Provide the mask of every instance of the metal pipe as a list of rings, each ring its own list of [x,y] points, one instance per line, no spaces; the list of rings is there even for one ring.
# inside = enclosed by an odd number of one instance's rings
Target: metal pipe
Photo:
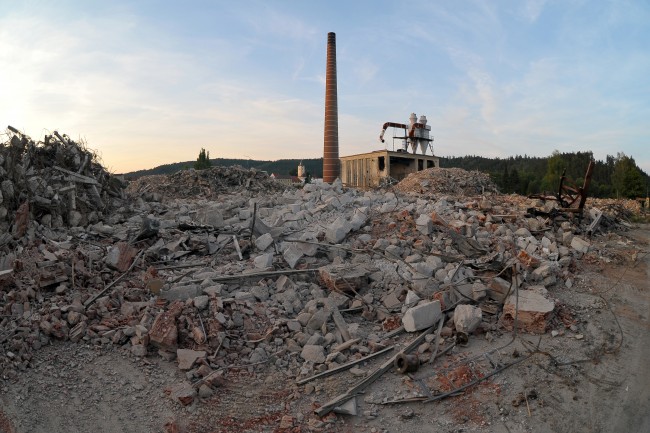
[[[392,127],[396,128],[403,129],[405,130],[405,134],[406,136],[407,125],[398,123],[391,122],[387,122],[383,124],[381,133],[379,138],[382,143],[385,141],[383,137],[384,137],[385,132],[388,127]]]
[[[410,372],[415,372],[418,370],[420,363],[419,356],[416,354],[407,354],[401,353],[397,355],[394,361],[394,365],[398,372],[403,374]]]

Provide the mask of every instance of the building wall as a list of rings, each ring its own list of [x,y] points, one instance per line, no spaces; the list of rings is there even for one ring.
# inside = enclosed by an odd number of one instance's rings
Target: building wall
[[[379,151],[366,154],[353,155],[341,158],[341,179],[344,185],[361,188],[375,187],[379,185],[384,178],[390,177],[400,181],[409,174],[429,168],[435,167],[439,167],[439,158],[426,155],[398,154],[395,152]]]

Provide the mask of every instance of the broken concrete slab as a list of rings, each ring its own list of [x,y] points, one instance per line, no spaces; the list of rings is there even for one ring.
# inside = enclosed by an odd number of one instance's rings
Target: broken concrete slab
[[[302,350],[300,355],[305,361],[312,362],[318,364],[325,362],[326,358],[323,346],[319,345],[315,345],[305,345]]]
[[[208,354],[204,351],[197,351],[189,349],[177,349],[176,354],[177,354],[178,368],[182,370],[187,370],[191,369],[195,362],[199,359],[206,358],[204,357]]]
[[[325,286],[331,290],[344,292],[349,291],[358,291],[367,286],[370,272],[364,265],[339,264],[341,265],[332,264],[319,268],[319,276]]]
[[[519,329],[534,334],[541,334],[545,332],[553,313],[555,306],[554,302],[538,291],[532,290],[518,289],[518,310],[517,307],[517,293],[511,293],[506,300],[500,322],[506,329],[513,330],[515,313],[517,316]]]
[[[588,252],[591,245],[589,242],[577,236],[574,236],[571,240],[571,247],[575,250],[584,254]]]
[[[416,227],[422,234],[426,235],[430,235],[433,230],[433,221],[429,215],[421,214],[416,221]]]
[[[454,323],[456,331],[467,335],[471,333],[481,324],[482,318],[482,310],[478,307],[466,304],[462,304],[457,306],[454,310]]]
[[[120,242],[109,248],[105,261],[108,266],[121,272],[126,272],[132,263],[133,260],[138,253],[138,250],[132,247],[125,242]]]
[[[487,287],[487,293],[490,298],[496,301],[503,302],[509,292],[511,287],[511,283],[499,277],[494,277],[488,282]]]
[[[254,260],[254,264],[255,268],[260,269],[265,269],[269,268],[273,266],[273,254],[271,253],[267,253],[257,256]]]
[[[183,306],[182,302],[174,302],[168,307],[167,311],[162,312],[157,315],[149,332],[149,338],[151,343],[163,350],[170,351],[176,350],[178,334],[176,319],[181,313]]]
[[[352,229],[352,225],[343,217],[338,217],[327,229],[325,235],[326,240],[333,244],[337,244],[341,242]]]
[[[183,382],[170,387],[167,392],[172,400],[180,402],[183,406],[187,406],[191,404],[194,400],[197,394],[196,390],[193,385],[187,382]]]
[[[171,301],[176,300],[184,300],[192,298],[201,295],[202,291],[202,287],[197,284],[190,284],[186,285],[177,285],[167,290],[160,290],[160,298]]]
[[[302,258],[303,254],[301,250],[292,243],[291,245],[284,250],[283,255],[285,260],[292,270],[294,269],[300,259]]]
[[[257,249],[261,251],[265,251],[273,242],[273,238],[270,233],[266,233],[256,238],[255,243]]]
[[[425,329],[434,325],[439,319],[441,315],[441,308],[440,301],[436,300],[435,301],[425,302],[418,305],[407,310],[402,319],[402,324],[404,325],[404,329],[408,332],[414,332]]]

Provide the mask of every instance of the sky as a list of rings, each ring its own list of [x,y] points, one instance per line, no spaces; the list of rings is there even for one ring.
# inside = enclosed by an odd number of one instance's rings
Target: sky
[[[397,1],[368,0],[126,1],[28,1],[0,0],[0,122],[17,128],[38,140],[55,130],[84,141],[100,155],[105,166],[115,173],[151,168],[163,164],[196,159],[202,147],[214,158],[275,159],[322,157],[327,33],[336,32],[340,156],[393,147],[389,129],[385,145],[377,139],[384,121],[407,123],[410,113],[426,115],[434,137],[434,153],[438,156],[475,155],[504,158],[517,155],[547,156],[554,152],[592,151],[597,160],[621,152],[632,157],[647,174],[650,167],[650,1],[603,0]]]

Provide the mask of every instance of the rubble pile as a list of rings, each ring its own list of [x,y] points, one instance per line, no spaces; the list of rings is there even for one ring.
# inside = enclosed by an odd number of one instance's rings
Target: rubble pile
[[[12,235],[16,238],[22,237],[28,228],[31,219],[48,228],[53,228],[85,226],[103,220],[113,208],[120,205],[124,195],[124,185],[104,168],[95,153],[87,149],[83,142],[76,142],[66,135],[61,135],[56,131],[51,135],[46,135],[43,142],[36,142],[9,125],[6,135],[8,140],[0,144],[0,233],[0,245],[6,245],[11,239]]]
[[[434,358],[445,345],[465,344],[477,334],[495,336],[517,327],[519,332],[541,334],[562,325],[553,291],[571,289],[578,258],[596,253],[585,229],[598,219],[597,212],[585,212],[584,217],[559,220],[525,213],[538,202],[521,197],[486,193],[495,190],[487,175],[455,169],[433,169],[409,176],[396,189],[414,194],[344,189],[341,183],[316,182],[284,190],[259,171],[217,167],[137,180],[129,186],[130,197],[115,208],[107,205],[122,192],[111,187],[110,176],[83,150],[66,137],[51,138],[40,147],[16,133],[3,151],[3,170],[23,173],[24,185],[39,184],[38,176],[47,184],[9,195],[16,225],[26,227],[13,235],[22,242],[14,254],[4,256],[0,276],[0,377],[11,379],[30,367],[34,349],[63,340],[98,346],[115,346],[134,358],[159,357],[176,363],[187,379],[166,389],[168,396],[184,406],[213,394],[235,366],[262,375],[262,364],[298,381],[310,381],[313,375],[353,366],[404,341],[399,332],[420,333],[438,327],[439,336],[421,334],[409,344],[416,348],[415,363]],[[71,230],[60,224],[44,225],[42,207],[31,205],[36,194],[61,206],[58,216],[73,211],[54,186],[73,185],[81,217]],[[19,212],[20,196],[31,206]],[[47,158],[41,156],[41,147],[52,154]],[[407,366],[413,358],[401,358]]]
[[[497,186],[492,182],[488,174],[477,171],[470,172],[460,168],[431,168],[410,174],[403,180],[396,185],[396,190],[403,193],[464,195],[473,196],[488,193],[497,193]]]
[[[618,200],[612,199],[600,199],[590,198],[589,201],[593,207],[603,211],[611,221],[618,221],[623,220],[628,222],[634,218],[639,216],[643,213],[644,209],[642,206],[640,201],[628,199],[622,199]]]
[[[286,186],[269,177],[267,173],[253,168],[249,169],[238,166],[223,167],[216,166],[203,170],[188,169],[180,171],[170,175],[159,175],[142,177],[130,183],[127,189],[128,193],[135,196],[144,195],[146,199],[152,199],[158,197],[171,198],[208,198],[213,199],[225,194],[253,194],[281,192]]]

